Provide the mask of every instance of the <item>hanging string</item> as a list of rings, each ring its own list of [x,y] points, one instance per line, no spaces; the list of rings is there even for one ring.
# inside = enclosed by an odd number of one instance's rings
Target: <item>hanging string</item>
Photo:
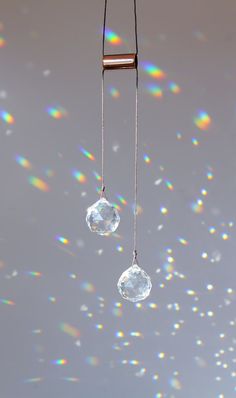
[[[134,183],[134,228],[133,247],[133,262],[137,262],[137,223],[138,201],[138,142],[138,90],[138,69],[136,69],[136,79],[135,110],[135,144],[134,165],[134,176],[135,174]]]
[[[101,146],[101,164],[102,162],[101,167],[101,197],[105,196],[104,195],[105,190],[104,175],[104,137],[104,69],[102,72],[102,127]]]
[[[105,190],[104,173],[104,148],[105,144],[104,139],[104,68],[102,71],[102,119],[102,126],[101,145],[101,171],[101,197],[105,196],[104,195]],[[104,10],[103,29],[102,51],[102,57],[104,56],[105,50],[105,37],[106,31],[105,33],[106,23],[106,16],[107,4],[107,0],[105,0]]]
[[[138,92],[139,86],[138,63],[138,45],[137,22],[137,13],[136,0],[134,0],[134,9],[133,7],[135,27],[134,25],[135,33],[135,43],[137,60],[136,73],[136,79],[135,102],[135,140],[134,167],[134,213],[133,250],[133,263],[137,261],[137,228],[138,194]],[[102,153],[102,179],[101,196],[104,196],[105,187],[104,180],[104,72],[104,68],[102,71],[102,135],[101,139]],[[106,24],[107,4],[107,0],[105,0],[104,9],[103,32],[102,53],[103,58],[105,54],[105,46]]]
[[[135,176],[134,181],[134,225],[133,258],[133,263],[137,263],[137,228],[138,194],[138,143],[139,145],[138,138],[138,90],[139,86],[138,63],[138,46],[137,23],[137,17],[136,0],[134,0],[134,8],[135,30],[135,41],[137,58],[136,77],[135,103],[135,143],[134,166],[134,172]]]

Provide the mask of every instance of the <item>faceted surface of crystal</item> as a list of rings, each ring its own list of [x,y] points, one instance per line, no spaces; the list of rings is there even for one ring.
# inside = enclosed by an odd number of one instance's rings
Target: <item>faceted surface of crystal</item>
[[[152,286],[151,280],[147,273],[136,264],[132,265],[132,266],[122,273],[117,285],[120,293],[123,298],[128,300],[134,302],[140,301],[145,299],[149,296]]]
[[[86,220],[88,226],[92,232],[95,232],[100,235],[106,235],[111,233],[115,231],[119,225],[120,219],[118,212],[111,203],[106,200],[106,198],[102,198],[87,209],[87,213]]]

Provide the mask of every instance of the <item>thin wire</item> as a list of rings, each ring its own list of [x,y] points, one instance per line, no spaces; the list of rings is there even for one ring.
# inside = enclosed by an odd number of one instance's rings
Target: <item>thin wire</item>
[[[101,164],[102,162],[101,167],[102,171],[101,172],[101,196],[105,195],[104,194],[105,189],[104,178],[104,146],[105,148],[104,141],[104,69],[102,72],[102,127],[101,146]]]
[[[133,263],[137,263],[137,220],[138,192],[138,143],[139,145],[138,136],[138,90],[139,86],[138,63],[138,58],[137,56],[136,76],[136,80],[135,103],[135,141],[134,172],[135,176],[134,181],[134,221],[133,254]],[[137,23],[137,15],[136,0],[134,0],[134,8],[135,30],[135,35],[136,53],[138,57],[138,46]]]
[[[105,47],[105,36],[106,22],[107,6],[107,0],[105,0],[104,9],[103,27],[103,34],[102,49],[102,54],[104,57]]]
[[[133,252],[133,263],[137,261],[137,220],[138,182],[138,129],[138,92],[139,86],[138,63],[138,45],[137,22],[137,13],[136,0],[134,0],[134,10],[135,32],[135,43],[137,60],[136,69],[136,80],[135,103],[135,142],[134,165],[134,219]],[[105,191],[104,178],[104,72],[104,68],[102,71],[102,135],[101,139],[102,153],[102,181],[101,196],[103,196]],[[105,49],[105,37],[107,6],[107,0],[105,0],[104,9],[103,32],[102,50],[102,54],[104,57]]]
[[[133,261],[137,263],[137,226],[138,196],[138,146],[139,142],[138,138],[138,90],[139,84],[138,73],[138,69],[136,69],[136,84],[135,105],[135,146],[134,167],[134,172],[135,176],[134,181],[134,232],[133,253]]]
[[[102,125],[101,144],[101,158],[102,156],[101,163],[101,197],[105,196],[104,195],[105,188],[104,177],[104,155],[105,151],[104,149],[105,145],[104,134],[104,69],[102,69],[102,89],[101,87],[102,93],[101,92],[102,98]],[[105,36],[106,22],[107,4],[107,0],[105,0],[104,9],[103,27],[103,31],[102,50],[102,57],[104,56],[105,48]]]
[[[136,53],[138,56],[138,41],[137,26],[137,13],[136,0],[134,0],[134,12],[135,28],[135,39]]]

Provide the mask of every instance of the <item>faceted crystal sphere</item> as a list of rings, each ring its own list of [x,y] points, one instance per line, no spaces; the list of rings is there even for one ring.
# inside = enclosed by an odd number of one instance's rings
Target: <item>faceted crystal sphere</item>
[[[140,301],[145,299],[149,296],[152,286],[151,280],[147,273],[143,270],[136,264],[133,264],[132,266],[122,273],[117,285],[120,293],[123,298],[128,300],[134,302]]]
[[[120,219],[118,212],[111,203],[104,198],[102,198],[87,209],[87,213],[86,220],[88,226],[92,232],[95,232],[100,235],[106,235],[111,233],[115,231],[119,225]]]

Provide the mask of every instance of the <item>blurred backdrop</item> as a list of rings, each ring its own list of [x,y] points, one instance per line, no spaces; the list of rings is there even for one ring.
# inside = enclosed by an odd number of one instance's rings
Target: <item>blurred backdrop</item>
[[[133,304],[122,300],[116,286],[119,276],[132,262],[134,147],[135,71],[107,72],[105,84],[105,174],[108,199],[119,209],[121,220],[117,233],[107,238],[90,233],[85,221],[86,209],[99,198],[97,191],[101,183],[101,35],[104,2],[100,0],[48,0],[1,0],[0,29],[0,171],[1,196],[0,217],[0,311],[1,333],[0,398],[91,398],[95,396],[99,398],[232,398],[236,392],[235,244],[236,90],[236,5],[235,1],[137,0],[139,51],[140,99],[139,197],[138,240],[139,264],[151,275],[153,286],[150,297],[141,303]],[[132,0],[108,0],[106,52],[132,52],[134,48]]]

